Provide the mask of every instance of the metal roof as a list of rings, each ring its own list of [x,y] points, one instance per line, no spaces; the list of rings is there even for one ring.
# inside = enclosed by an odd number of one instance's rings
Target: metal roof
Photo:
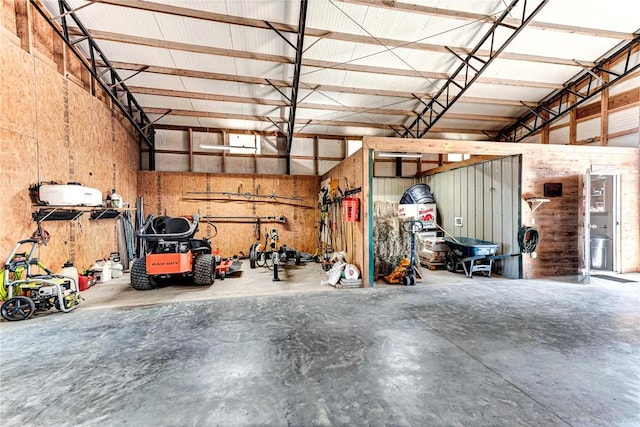
[[[637,40],[640,11],[640,2],[624,0],[582,0],[514,1],[488,42],[477,46],[508,6],[505,0],[409,0],[405,2],[389,0],[308,0],[294,124],[294,133],[341,135],[346,137],[414,135],[458,139],[492,139],[541,104],[616,50]],[[301,2],[290,0],[99,0],[93,1],[73,0],[66,2],[117,71],[151,122],[158,126],[215,127],[232,130],[287,131],[295,72],[296,44]],[[465,60],[476,70],[489,58],[493,59],[468,86],[462,73],[450,84],[453,89],[464,86],[464,91],[423,135],[418,134],[424,122],[416,119]],[[538,5],[543,6],[494,59],[493,52],[508,40],[514,28]],[[74,24],[68,22],[71,41],[88,57],[91,51]],[[58,0],[42,1],[52,16],[61,15]],[[631,63],[640,63],[637,44],[632,46]],[[474,57],[466,56],[476,47],[480,48]],[[408,131],[416,120],[418,132]]]

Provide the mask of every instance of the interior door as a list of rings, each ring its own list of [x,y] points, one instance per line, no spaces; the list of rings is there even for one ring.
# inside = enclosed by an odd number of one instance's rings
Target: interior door
[[[592,168],[585,173],[584,184],[584,254],[581,281],[589,282],[589,275],[594,271],[602,271],[619,272],[620,236],[620,210],[619,193],[620,175],[614,172],[596,171]]]
[[[590,245],[590,233],[591,227],[590,221],[591,191],[590,193],[591,185],[591,170],[587,168],[583,182],[583,201],[584,199],[583,210],[583,256],[580,267],[578,281],[585,284],[590,283],[590,266],[591,262]]]

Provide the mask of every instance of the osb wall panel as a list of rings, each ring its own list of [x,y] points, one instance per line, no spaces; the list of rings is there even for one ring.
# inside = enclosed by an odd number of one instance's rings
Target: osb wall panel
[[[2,89],[0,93],[0,129],[10,129],[15,132],[28,137],[35,137],[36,129],[34,125],[36,121],[36,88],[34,82],[34,62],[32,57],[25,52],[17,45],[2,35],[0,39],[0,74],[3,80]],[[9,82],[20,82],[20,84],[9,84]]]
[[[179,216],[192,215],[198,213],[202,216],[225,217],[243,217],[282,216],[286,217],[286,223],[263,223],[260,228],[260,239],[263,243],[265,229],[277,228],[281,245],[286,245],[303,252],[315,253],[317,236],[314,227],[319,218],[315,208],[319,182],[319,177],[230,174],[222,174],[139,171],[138,176],[138,194],[142,196],[144,201],[144,214]],[[248,255],[249,248],[257,239],[255,223],[233,223],[218,219],[210,219],[217,230],[217,236],[214,228],[203,221],[196,236],[212,236],[212,246],[219,249],[223,257],[241,254]],[[210,193],[254,194],[301,198],[297,200],[228,196]]]
[[[1,2],[2,6],[0,12],[0,26],[6,28],[10,33],[15,34],[17,33],[16,19],[15,10],[15,0],[2,0]],[[19,0],[17,1],[23,1]]]
[[[337,231],[339,238],[335,241],[334,250],[339,251],[346,251],[348,262],[356,265],[361,271],[364,267],[364,258],[365,254],[363,234],[364,229],[363,224],[364,217],[363,212],[367,208],[364,204],[364,199],[362,193],[358,193],[351,196],[360,199],[360,215],[361,221],[342,224],[342,219],[341,212],[338,216],[339,224]],[[363,170],[362,166],[363,158],[363,150],[360,150],[333,168],[322,176],[322,180],[329,178],[339,180],[339,186],[343,191],[347,189],[347,181],[350,188],[362,187],[363,183]]]
[[[33,22],[35,28],[38,51],[31,55],[0,34],[0,70],[5,84],[0,92],[1,110],[0,120],[1,162],[0,178],[8,202],[0,204],[0,222],[5,225],[0,234],[0,257],[4,258],[18,240],[29,237],[37,227],[30,217],[34,209],[27,188],[32,184],[43,181],[69,182],[74,181],[105,191],[115,187],[127,202],[135,200],[137,188],[138,151],[137,138],[120,115],[77,85],[65,79],[50,58],[58,58],[60,51],[45,51],[58,49],[61,44],[50,38],[52,34],[36,13]],[[52,235],[49,245],[40,249],[39,257],[53,269],[59,269],[67,259],[72,259],[79,269],[86,268],[118,248],[114,220],[90,221],[88,212],[76,221],[45,221],[42,226]]]

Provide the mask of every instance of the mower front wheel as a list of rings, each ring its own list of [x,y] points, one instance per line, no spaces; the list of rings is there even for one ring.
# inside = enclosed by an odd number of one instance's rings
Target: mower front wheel
[[[139,290],[149,290],[157,287],[157,283],[152,277],[147,274],[146,267],[146,257],[142,257],[135,260],[131,269],[131,284],[134,289]]]
[[[214,257],[210,254],[202,254],[196,258],[194,268],[194,283],[197,285],[208,286],[213,284],[215,279],[216,271],[216,265]]]

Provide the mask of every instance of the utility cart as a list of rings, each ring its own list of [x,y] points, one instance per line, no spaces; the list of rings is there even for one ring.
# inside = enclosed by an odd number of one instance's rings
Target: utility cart
[[[494,260],[511,255],[496,255],[500,245],[484,240],[466,237],[461,237],[445,236],[444,239],[450,249],[446,256],[446,267],[448,271],[455,272],[462,269],[467,277],[471,278],[474,272],[484,272],[490,278]]]

